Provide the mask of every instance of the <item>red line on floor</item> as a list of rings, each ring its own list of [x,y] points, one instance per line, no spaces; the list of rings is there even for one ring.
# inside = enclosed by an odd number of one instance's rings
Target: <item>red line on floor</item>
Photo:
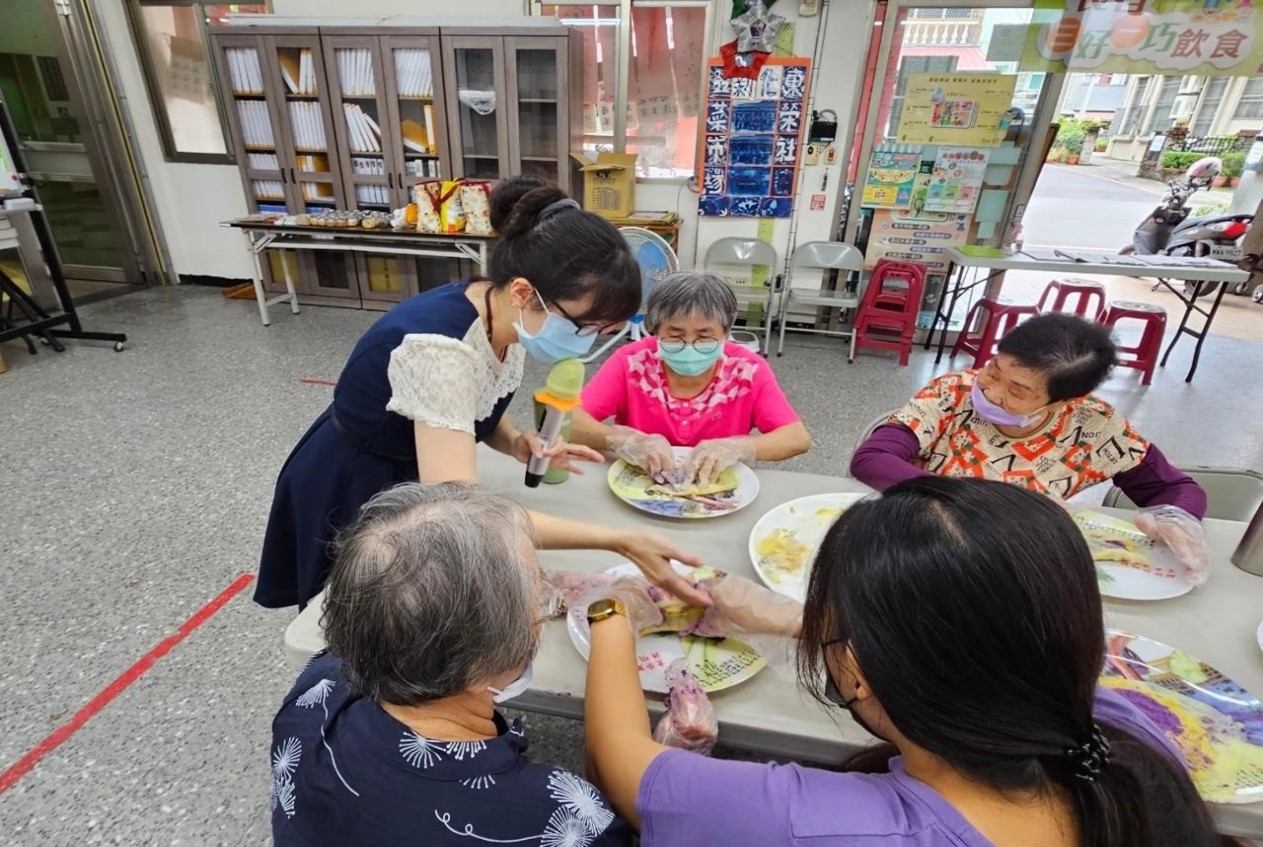
[[[302,384],[311,385],[336,386],[336,382],[328,380],[316,378],[302,378],[298,381]]]
[[[177,631],[166,638],[101,691],[66,723],[56,729],[22,757],[18,762],[0,774],[0,796],[10,789],[44,757],[70,738],[114,699],[142,676],[160,659],[207,621],[254,579],[254,574],[243,574],[213,599],[185,621]]]

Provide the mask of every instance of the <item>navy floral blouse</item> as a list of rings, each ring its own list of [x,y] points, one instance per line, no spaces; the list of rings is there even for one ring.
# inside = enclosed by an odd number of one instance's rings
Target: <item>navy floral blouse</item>
[[[323,652],[306,665],[273,722],[271,757],[271,799],[274,842],[279,847],[306,845],[459,845],[516,844],[546,847],[603,847],[632,844],[632,831],[611,810],[606,800],[591,784],[570,772],[531,762],[526,755],[528,744],[520,719],[511,726],[497,713],[498,737],[484,741],[445,742],[425,738],[390,716],[374,701],[361,695],[348,684],[335,657]]]

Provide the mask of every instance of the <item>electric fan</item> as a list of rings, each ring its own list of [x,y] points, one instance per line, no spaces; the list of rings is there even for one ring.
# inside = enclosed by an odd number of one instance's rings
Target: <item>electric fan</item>
[[[586,363],[594,360],[605,353],[623,338],[628,337],[635,342],[645,336],[644,325],[644,312],[649,294],[654,284],[663,277],[679,269],[678,258],[666,240],[656,233],[640,227],[621,227],[620,232],[629,245],[641,271],[641,306],[639,311],[614,335],[600,348],[582,360]]]

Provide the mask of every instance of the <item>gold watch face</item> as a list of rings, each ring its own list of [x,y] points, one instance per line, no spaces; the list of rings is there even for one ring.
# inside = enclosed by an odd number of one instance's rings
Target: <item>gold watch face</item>
[[[601,599],[593,602],[588,606],[587,615],[589,621],[599,621],[609,617],[622,611],[618,602],[612,599]]]

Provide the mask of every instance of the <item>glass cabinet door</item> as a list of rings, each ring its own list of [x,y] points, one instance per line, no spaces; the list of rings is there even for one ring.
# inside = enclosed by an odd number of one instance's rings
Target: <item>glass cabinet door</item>
[[[566,40],[550,38],[508,38],[507,44],[510,61],[507,75],[511,110],[510,157],[518,173],[533,175],[559,182],[566,165],[568,133],[565,126],[564,103],[560,96],[565,87],[561,77],[564,55]]]
[[[452,128],[453,148],[451,155],[454,175],[468,178],[493,180],[511,175],[508,147],[506,112],[512,109],[512,102],[506,102],[504,79],[502,38],[454,37],[446,40],[445,69],[449,106],[456,116],[456,126]]]
[[[452,173],[447,157],[448,146],[445,116],[442,109],[442,65],[437,34],[431,35],[388,36],[383,38],[383,69],[388,97],[390,131],[384,134],[392,149],[387,152],[395,163],[396,206],[411,202],[411,187],[421,180],[449,178]],[[439,95],[439,104],[435,102],[436,90]]]
[[[280,104],[275,102],[267,84],[266,59],[261,40],[255,36],[222,35],[217,38],[225,91],[231,92],[231,101],[227,107],[232,114],[232,124],[237,135],[237,148],[244,151],[244,160],[238,163],[244,170],[247,183],[247,196],[251,212],[289,213],[286,162],[278,141],[282,133],[275,119]]]
[[[394,188],[395,162],[384,141],[390,133],[378,38],[371,36],[333,36],[322,37],[329,74],[329,88],[346,208],[359,210],[388,211],[394,206]]]

